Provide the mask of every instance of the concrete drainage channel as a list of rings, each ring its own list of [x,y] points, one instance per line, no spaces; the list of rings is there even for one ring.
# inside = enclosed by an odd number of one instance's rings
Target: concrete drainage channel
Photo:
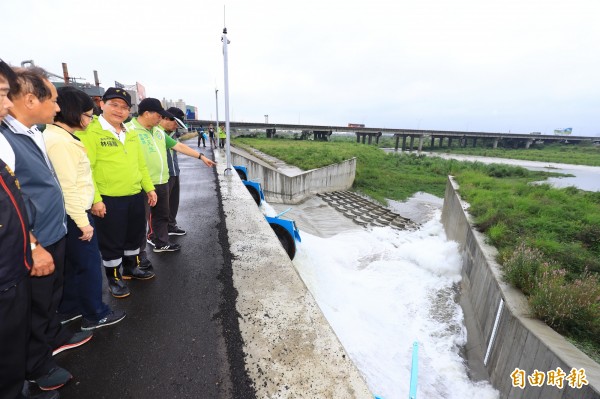
[[[397,229],[416,229],[418,225],[406,218],[382,206],[349,191],[337,191],[328,193],[319,193],[317,195],[334,208],[358,224],[364,227],[371,226],[381,227],[390,226]]]

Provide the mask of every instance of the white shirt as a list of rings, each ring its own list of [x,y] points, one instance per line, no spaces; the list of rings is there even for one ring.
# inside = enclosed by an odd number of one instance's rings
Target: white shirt
[[[19,121],[10,115],[6,115],[4,122],[10,129],[13,133],[25,135],[31,138],[40,149],[50,170],[53,170],[52,165],[47,155],[45,144],[41,131],[35,125],[30,128],[28,128]],[[0,156],[9,166],[15,172],[15,158],[13,150],[2,135],[3,140],[0,144]],[[12,162],[12,167],[9,162],[10,161]],[[4,158],[6,155],[7,159]],[[9,154],[12,153],[12,156]]]
[[[0,134],[0,157],[10,168],[13,172],[15,168],[15,156],[14,152],[12,148],[8,142],[2,134]]]
[[[124,127],[122,127],[122,130],[118,132],[117,131],[109,122],[107,122],[103,115],[100,115],[98,119],[103,129],[112,132],[116,137],[116,138],[124,144],[125,142],[125,133],[126,131]]]

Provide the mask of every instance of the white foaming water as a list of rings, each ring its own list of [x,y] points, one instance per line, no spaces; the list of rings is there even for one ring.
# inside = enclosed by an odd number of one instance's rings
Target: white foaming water
[[[372,392],[383,399],[408,398],[413,341],[419,341],[418,389],[417,397],[430,399],[439,398],[498,398],[499,394],[488,382],[473,382],[468,378],[466,365],[459,353],[460,348],[467,342],[462,310],[455,300],[457,286],[461,278],[461,262],[456,243],[447,240],[440,219],[441,212],[437,211],[418,231],[400,231],[387,227],[347,231],[324,239],[301,231],[302,242],[298,246],[294,264],[351,358],[365,378]],[[267,203],[264,208],[269,215],[277,214]]]

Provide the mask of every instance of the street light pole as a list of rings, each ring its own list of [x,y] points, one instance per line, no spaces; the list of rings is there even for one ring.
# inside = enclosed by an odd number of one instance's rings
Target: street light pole
[[[264,115],[265,119],[265,124],[268,124],[268,114],[266,114]]]
[[[231,164],[230,143],[230,128],[229,105],[229,93],[228,70],[228,52],[227,48],[229,41],[227,38],[227,30],[224,26],[222,39],[223,45],[224,71],[224,80],[225,102],[225,111],[226,133],[226,157],[227,165],[224,174],[229,176],[233,175],[233,169]]]

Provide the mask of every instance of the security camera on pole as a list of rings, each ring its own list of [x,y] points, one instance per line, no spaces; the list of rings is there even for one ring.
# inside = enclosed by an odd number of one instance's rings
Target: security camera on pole
[[[222,38],[223,47],[224,69],[224,80],[225,102],[225,107],[226,149],[226,158],[227,164],[226,168],[224,172],[225,175],[233,175],[233,171],[231,163],[230,148],[230,129],[229,106],[229,97],[228,74],[228,56],[227,47],[230,42],[228,41],[227,36],[227,28],[224,28]]]

